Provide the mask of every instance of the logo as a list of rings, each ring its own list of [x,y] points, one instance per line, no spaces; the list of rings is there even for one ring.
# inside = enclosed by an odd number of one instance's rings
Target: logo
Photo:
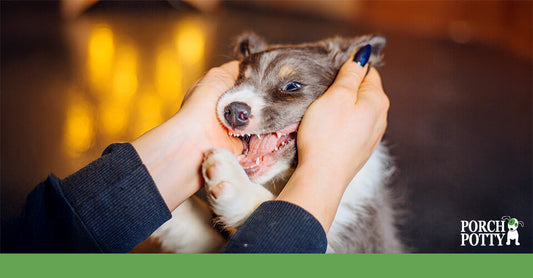
[[[519,226],[524,227],[524,222],[509,216],[504,216],[499,220],[491,220],[487,221],[483,220],[461,220],[461,246],[495,246],[512,245],[513,241],[515,246],[520,246],[518,228]]]

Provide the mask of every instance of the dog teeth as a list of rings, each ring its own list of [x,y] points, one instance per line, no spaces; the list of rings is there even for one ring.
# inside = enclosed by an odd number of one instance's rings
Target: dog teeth
[[[257,166],[260,162],[260,157],[258,157],[255,162],[255,163]]]
[[[276,136],[278,140],[281,136],[281,133],[277,132],[276,131]]]
[[[260,134],[257,134],[258,139],[262,139],[261,138]]]
[[[274,149],[274,151],[278,151],[278,147],[276,146]]]

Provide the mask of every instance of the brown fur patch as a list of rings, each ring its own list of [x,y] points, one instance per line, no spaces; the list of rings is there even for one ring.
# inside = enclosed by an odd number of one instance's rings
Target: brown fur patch
[[[278,73],[279,78],[281,79],[285,79],[291,76],[295,73],[293,68],[289,65],[286,64],[281,67]]]
[[[252,69],[251,67],[247,67],[244,72],[244,78],[249,78],[251,75]]]

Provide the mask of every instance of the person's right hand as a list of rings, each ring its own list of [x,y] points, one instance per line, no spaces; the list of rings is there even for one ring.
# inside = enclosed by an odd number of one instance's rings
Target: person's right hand
[[[349,183],[366,162],[377,147],[383,136],[387,125],[387,115],[390,103],[382,88],[380,77],[376,69],[372,68],[368,69],[368,65],[362,67],[350,59],[341,68],[335,81],[325,93],[309,106],[300,124],[297,140],[298,156],[298,165],[295,172],[278,198],[301,206],[315,216],[327,232],[332,222],[342,195]]]
[[[347,185],[366,162],[381,140],[387,125],[387,114],[389,106],[389,101],[383,90],[379,74],[375,68],[370,68],[367,76],[363,80],[367,67],[363,68],[349,60],[341,69],[335,81],[327,91],[309,107],[305,114],[298,131],[298,148],[299,164],[311,164],[315,167],[333,168],[332,172],[341,177]]]

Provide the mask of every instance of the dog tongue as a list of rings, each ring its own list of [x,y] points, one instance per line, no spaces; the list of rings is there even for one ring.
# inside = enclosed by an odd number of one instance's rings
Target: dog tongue
[[[247,154],[243,157],[239,161],[242,166],[246,167],[250,166],[255,165],[258,158],[261,159],[261,157],[272,152],[277,145],[280,139],[273,133],[271,134],[263,134],[260,139],[257,135],[253,135],[250,140]]]
[[[256,166],[262,162],[264,156],[271,153],[284,142],[287,141],[291,133],[297,131],[300,122],[295,122],[276,132],[270,133],[261,134],[260,136],[254,135],[251,136],[248,146],[247,154],[239,156],[239,162],[244,168]],[[278,136],[277,134],[281,134]]]

